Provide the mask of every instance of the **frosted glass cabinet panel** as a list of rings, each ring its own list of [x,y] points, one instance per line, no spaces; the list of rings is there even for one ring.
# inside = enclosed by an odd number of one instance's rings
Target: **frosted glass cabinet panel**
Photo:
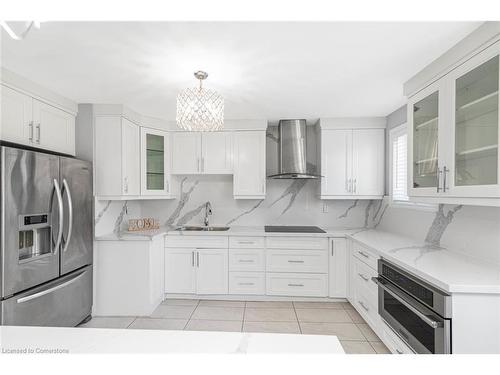
[[[455,169],[454,180],[455,186],[488,185],[498,185],[498,115],[499,99],[498,95],[499,83],[499,56],[497,55],[458,78],[455,83]]]
[[[437,187],[438,169],[438,138],[439,116],[439,91],[435,91],[412,105],[413,121],[412,120],[413,142],[413,188],[422,188]]]

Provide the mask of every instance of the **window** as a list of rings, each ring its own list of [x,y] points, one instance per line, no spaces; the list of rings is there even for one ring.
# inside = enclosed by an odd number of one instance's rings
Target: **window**
[[[401,201],[408,202],[407,187],[407,140],[406,123],[395,128],[390,131],[390,143],[391,147],[390,151],[391,165],[391,195],[393,201]]]
[[[399,126],[390,130],[389,135],[389,140],[390,148],[389,152],[390,172],[390,192],[392,204],[399,206],[424,210],[427,211],[434,211],[438,208],[436,204],[421,203],[409,201],[407,186],[408,181],[407,174],[407,128],[405,123]]]

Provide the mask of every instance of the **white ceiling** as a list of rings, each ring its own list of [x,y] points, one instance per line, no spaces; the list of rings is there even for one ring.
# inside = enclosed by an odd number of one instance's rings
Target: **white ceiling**
[[[43,22],[40,30],[32,30],[24,41],[13,41],[2,30],[2,66],[80,103],[122,103],[143,114],[168,119],[175,119],[175,98],[179,90],[197,84],[192,74],[195,70],[205,70],[210,74],[205,86],[219,90],[225,98],[226,118],[263,118],[271,120],[282,118],[308,118],[354,116],[385,116],[403,104],[402,85],[408,79],[480,25],[476,22],[426,22],[414,23],[366,22],[291,23],[155,22]]]

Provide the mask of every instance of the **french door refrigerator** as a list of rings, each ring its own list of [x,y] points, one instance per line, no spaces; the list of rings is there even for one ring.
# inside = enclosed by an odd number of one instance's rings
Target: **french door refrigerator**
[[[55,326],[75,326],[91,314],[92,300],[93,225],[92,216],[92,171],[91,163],[72,158],[2,146],[0,156],[1,191],[0,272],[0,325]]]

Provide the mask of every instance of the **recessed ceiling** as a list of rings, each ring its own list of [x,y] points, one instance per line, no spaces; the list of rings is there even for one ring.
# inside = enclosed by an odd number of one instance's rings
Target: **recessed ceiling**
[[[30,32],[25,40],[15,41],[2,32],[2,66],[79,103],[122,103],[143,114],[170,120],[175,118],[176,94],[183,88],[197,85],[192,72],[203,69],[210,74],[204,85],[219,91],[225,98],[225,110],[227,119],[258,118],[268,119],[361,116],[384,116],[404,104],[402,88],[404,82],[479,26],[480,22],[285,22],[245,22],[241,23],[200,22],[47,22]]]

